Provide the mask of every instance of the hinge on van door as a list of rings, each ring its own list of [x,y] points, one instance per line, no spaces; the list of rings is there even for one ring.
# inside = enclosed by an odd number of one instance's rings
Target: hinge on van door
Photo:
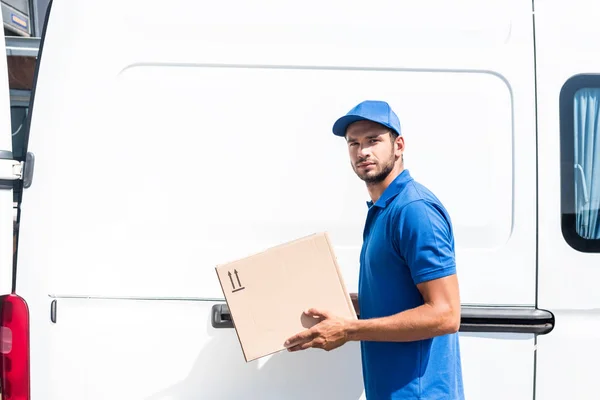
[[[12,152],[3,150],[0,150],[0,189],[13,189],[13,181],[19,180],[23,180],[23,185],[26,189],[31,186],[32,179],[33,175],[34,157],[33,153],[27,153],[26,160],[24,163],[13,159]]]

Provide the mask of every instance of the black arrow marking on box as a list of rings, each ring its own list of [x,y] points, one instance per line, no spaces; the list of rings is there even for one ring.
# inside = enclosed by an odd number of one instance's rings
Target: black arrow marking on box
[[[231,272],[228,272],[228,275],[230,279],[231,283],[233,289],[235,289],[235,285],[233,280]]]
[[[246,289],[241,284],[238,271],[235,269],[234,268],[234,273],[236,277],[238,284],[239,287],[236,290],[236,286],[233,279],[233,275],[229,270],[228,275],[229,276],[232,286],[232,293],[234,293]]]

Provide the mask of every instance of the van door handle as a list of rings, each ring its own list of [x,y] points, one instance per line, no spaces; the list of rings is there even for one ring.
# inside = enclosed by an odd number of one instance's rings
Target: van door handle
[[[461,319],[460,332],[493,332],[516,333],[527,333],[541,335],[549,333],[555,327],[554,315],[549,311],[533,308],[513,307],[491,307],[461,306]],[[212,326],[215,328],[234,328],[230,311],[226,303],[212,305]]]
[[[213,327],[218,329],[227,328],[232,328],[234,327],[230,312],[228,306],[225,304],[213,304],[211,312],[211,323]]]
[[[460,332],[483,332],[506,333],[524,333],[540,335],[548,334],[553,330],[555,323],[554,315],[549,311],[532,307],[493,307],[471,306],[462,306]]]

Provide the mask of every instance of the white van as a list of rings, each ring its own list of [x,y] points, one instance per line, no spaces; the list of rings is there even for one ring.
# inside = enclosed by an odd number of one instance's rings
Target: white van
[[[35,169],[19,204],[18,256],[14,271],[10,266],[11,185],[6,180],[0,193],[0,285],[4,296],[1,317],[3,399],[302,399],[364,399],[359,348],[354,342],[334,351],[285,352],[245,364],[213,266],[316,231],[329,231],[349,290],[356,293],[367,191],[350,167],[345,142],[331,133],[333,121],[363,99],[386,99],[400,116],[406,143],[405,164],[415,179],[432,189],[449,210],[455,227],[462,303],[461,343],[466,396],[469,400],[596,399],[600,345],[600,126],[598,120],[600,93],[600,4],[591,0],[392,1],[216,2],[173,0],[168,2],[63,0],[52,4],[38,62],[26,150],[35,156]],[[0,151],[5,174],[23,166]],[[10,149],[9,124],[2,118],[1,149]],[[2,95],[0,109],[8,110],[8,95]]]

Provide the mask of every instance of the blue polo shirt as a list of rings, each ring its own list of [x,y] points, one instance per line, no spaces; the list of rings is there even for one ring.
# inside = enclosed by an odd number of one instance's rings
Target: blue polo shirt
[[[411,177],[408,170],[404,170],[386,189],[376,203],[368,202],[369,208],[363,236],[364,241],[360,256],[359,295],[360,319],[389,316],[421,305],[425,302],[415,284],[451,275],[456,272],[452,224],[448,214],[438,199],[426,188]],[[410,342],[361,342],[361,350],[366,398],[370,400],[396,399],[433,400],[464,400],[458,334],[451,334],[425,340]]]

